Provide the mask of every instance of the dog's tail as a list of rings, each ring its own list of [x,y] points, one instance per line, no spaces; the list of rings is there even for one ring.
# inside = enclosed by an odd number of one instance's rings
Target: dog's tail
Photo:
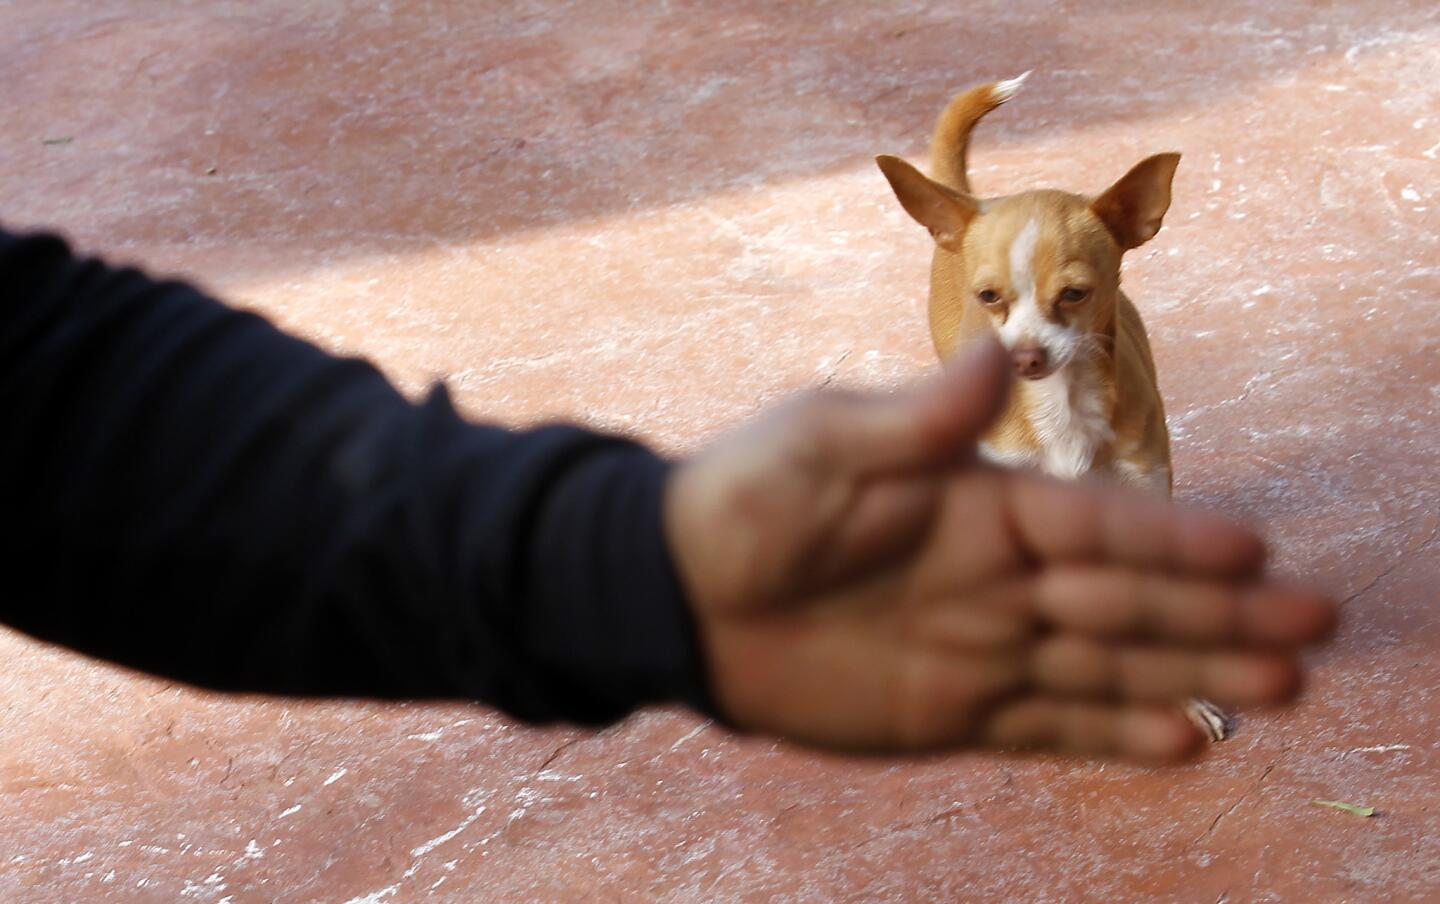
[[[978,121],[985,115],[1013,97],[1030,75],[1028,71],[1018,77],[1004,81],[977,86],[956,96],[947,106],[938,120],[931,144],[931,177],[946,186],[971,194],[967,173],[967,154],[971,132]]]

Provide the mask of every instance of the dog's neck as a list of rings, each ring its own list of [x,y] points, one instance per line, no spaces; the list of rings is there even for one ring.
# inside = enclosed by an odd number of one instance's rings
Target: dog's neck
[[[1112,421],[1113,401],[1113,368],[1107,355],[1086,350],[1064,367],[1042,380],[1021,381],[1017,391],[1017,398],[1039,446],[1039,464],[1044,471],[1058,477],[1072,478],[1086,474],[1108,457],[1104,453],[1114,436]]]
[[[988,460],[1005,465],[1037,468],[1054,477],[1075,478],[1111,463],[1111,443],[1115,435],[1113,420],[1116,398],[1113,357],[1098,344],[1077,355],[1075,359],[1042,380],[1018,380],[1010,405],[980,450]]]

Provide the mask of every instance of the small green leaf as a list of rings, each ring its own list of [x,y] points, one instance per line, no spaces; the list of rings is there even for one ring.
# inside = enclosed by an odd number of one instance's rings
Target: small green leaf
[[[74,137],[68,136],[63,137],[47,138],[42,139],[42,144],[47,146],[64,145],[71,143]]]
[[[1315,799],[1310,802],[1314,805],[1336,809],[1353,815],[1367,818],[1375,815],[1376,811],[1373,807],[1354,804],[1340,801]]]

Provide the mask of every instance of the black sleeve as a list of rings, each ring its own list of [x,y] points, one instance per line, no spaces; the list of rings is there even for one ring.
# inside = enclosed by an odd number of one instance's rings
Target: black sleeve
[[[0,619],[22,632],[139,669],[216,689],[287,694],[476,699],[528,720],[612,721],[640,704],[675,700],[709,710],[693,625],[666,548],[660,516],[668,464],[634,443],[561,425],[519,433],[465,422],[440,388],[419,406],[403,398],[368,362],[337,358],[280,331],[260,316],[228,308],[183,284],[155,282],[140,273],[73,257],[61,239],[0,234]]]

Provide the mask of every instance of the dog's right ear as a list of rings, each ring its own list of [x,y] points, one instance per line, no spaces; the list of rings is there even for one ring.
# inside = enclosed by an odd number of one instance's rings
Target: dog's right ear
[[[972,197],[931,180],[910,164],[895,156],[881,155],[876,158],[877,164],[889,182],[899,201],[910,216],[929,230],[938,246],[958,253],[965,230],[979,210],[979,203]]]

